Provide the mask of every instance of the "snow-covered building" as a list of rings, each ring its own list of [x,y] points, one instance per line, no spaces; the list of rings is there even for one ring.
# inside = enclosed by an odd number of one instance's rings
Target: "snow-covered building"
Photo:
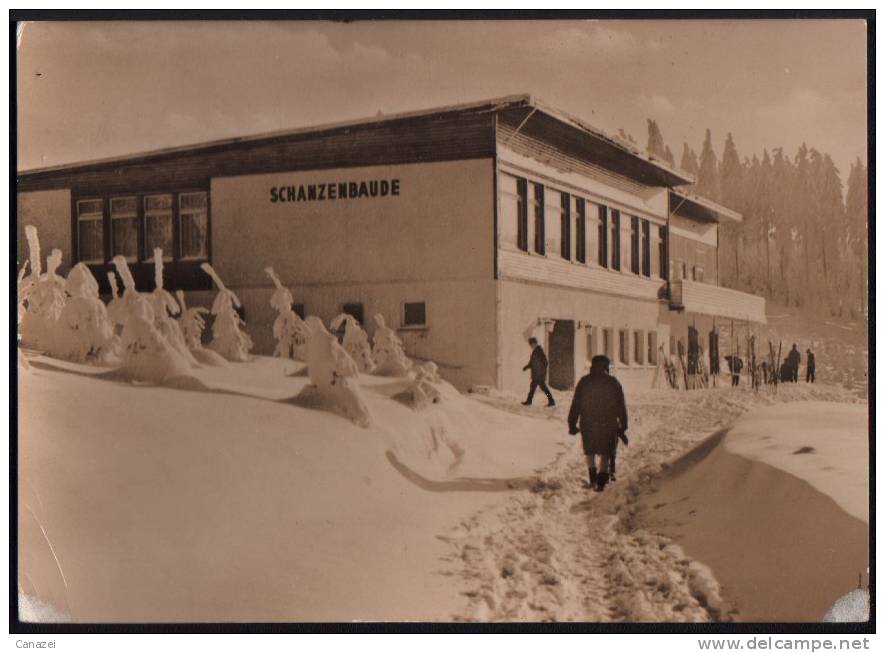
[[[708,352],[709,334],[730,320],[764,322],[764,299],[718,286],[719,222],[741,219],[737,213],[678,188],[692,182],[691,176],[525,94],[482,102],[319,127],[238,138],[90,162],[26,171],[18,175],[19,261],[27,258],[23,225],[35,224],[46,249],[60,248],[65,266],[86,262],[107,294],[106,273],[114,256],[125,256],[140,289],[153,290],[153,250],[159,246],[164,251],[166,287],[186,290],[188,306],[208,305],[214,293],[201,265],[208,261],[242,301],[246,324],[257,353],[272,353],[274,312],[268,302],[275,289],[263,270],[270,264],[295,297],[295,312],[328,320],[343,312],[353,314],[372,336],[376,312],[399,332],[409,356],[436,361],[443,376],[459,385],[479,384],[522,390],[528,382],[522,368],[530,353],[525,338],[536,334],[549,352],[551,386],[564,389],[572,386],[594,353],[608,353],[626,386],[650,384],[661,351],[668,355],[678,341],[698,340]]]

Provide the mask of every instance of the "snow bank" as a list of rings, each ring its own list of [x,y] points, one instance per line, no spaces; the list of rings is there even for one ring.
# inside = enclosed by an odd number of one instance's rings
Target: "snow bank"
[[[739,419],[730,431],[725,443],[726,448],[733,453],[765,463],[799,477],[830,497],[849,514],[869,524],[869,451],[868,408],[866,404],[851,404],[817,401],[803,401],[774,406],[754,411]]]

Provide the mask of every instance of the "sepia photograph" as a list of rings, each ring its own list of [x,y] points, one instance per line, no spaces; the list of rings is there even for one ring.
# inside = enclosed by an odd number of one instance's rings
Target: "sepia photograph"
[[[12,128],[17,363],[13,363],[12,489],[11,628],[199,624],[602,624],[627,631],[642,624],[809,625],[873,632],[871,326],[869,215],[875,13],[829,17],[584,17],[520,19],[517,13],[425,20],[389,12],[387,18],[219,19],[10,19],[14,37]]]

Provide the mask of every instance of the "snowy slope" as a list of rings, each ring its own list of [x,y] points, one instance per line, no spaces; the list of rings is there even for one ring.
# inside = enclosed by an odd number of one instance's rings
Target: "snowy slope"
[[[745,457],[761,461],[801,478],[831,498],[852,516],[869,523],[869,438],[867,405],[804,401],[769,407],[751,412],[738,420],[725,439],[725,446],[729,451]]]
[[[435,536],[475,511],[501,500],[505,490],[530,484],[535,470],[550,461],[568,438],[546,421],[521,418],[484,406],[443,385],[443,401],[419,413],[391,398],[402,389],[402,382],[388,378],[360,377],[377,424],[365,430],[334,414],[301,406],[293,399],[308,381],[304,376],[287,376],[296,363],[259,357],[250,363],[200,370],[193,378],[175,381],[178,388],[123,383],[68,364],[65,371],[37,359],[20,375],[20,587],[24,593],[80,621],[150,621],[381,620],[449,619],[461,605],[457,588],[441,573],[446,544]]]

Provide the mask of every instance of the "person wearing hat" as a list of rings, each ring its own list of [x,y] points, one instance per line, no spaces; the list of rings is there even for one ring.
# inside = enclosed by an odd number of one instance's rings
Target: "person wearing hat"
[[[609,374],[610,361],[606,356],[598,355],[592,358],[590,371],[577,384],[568,417],[569,434],[576,435],[580,431],[589,474],[590,487],[601,492],[610,479],[610,462],[619,436],[624,443],[628,444],[626,433],[628,426],[626,404],[623,390],[617,379]]]

